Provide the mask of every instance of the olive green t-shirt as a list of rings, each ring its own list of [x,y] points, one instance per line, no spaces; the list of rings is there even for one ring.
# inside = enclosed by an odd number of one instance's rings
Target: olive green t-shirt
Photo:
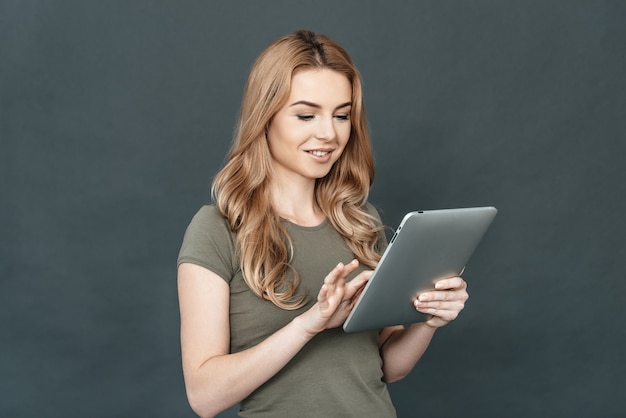
[[[319,333],[276,375],[241,402],[240,417],[362,417],[383,418],[396,416],[386,385],[382,380],[382,364],[378,344],[378,330],[347,334],[340,327]],[[315,227],[305,227],[283,221],[293,243],[293,268],[298,271],[300,279],[299,291],[307,294],[307,305],[297,310],[284,310],[256,296],[245,283],[235,251],[236,236],[214,205],[206,205],[197,212],[186,231],[178,259],[178,264],[186,262],[203,266],[223,278],[230,285],[230,353],[242,351],[259,343],[307,310],[313,305],[325,277],[339,262],[349,263],[354,257],[340,235],[327,220]],[[368,210],[375,213],[375,209],[368,204]]]

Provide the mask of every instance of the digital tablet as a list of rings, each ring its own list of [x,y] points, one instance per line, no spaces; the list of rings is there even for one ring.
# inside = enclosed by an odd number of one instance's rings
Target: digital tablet
[[[438,280],[460,275],[472,254],[497,213],[495,207],[477,207],[471,208],[418,211],[408,213],[396,230],[372,275],[343,326],[344,331],[353,332],[396,325],[405,325],[426,320],[429,316],[418,312],[412,302],[420,293],[434,289],[434,283]]]

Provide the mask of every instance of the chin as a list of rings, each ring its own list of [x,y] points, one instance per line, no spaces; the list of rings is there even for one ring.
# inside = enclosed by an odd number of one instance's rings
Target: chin
[[[325,173],[327,174],[320,175],[315,177],[316,180],[320,180],[328,176],[329,172]]]

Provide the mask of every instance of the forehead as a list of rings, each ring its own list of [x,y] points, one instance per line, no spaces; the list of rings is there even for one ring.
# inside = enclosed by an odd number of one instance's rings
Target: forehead
[[[347,76],[340,72],[329,69],[306,69],[295,72],[292,78],[290,95],[288,102],[291,103],[295,100],[306,100],[321,104],[325,102],[331,102],[343,103],[351,101],[352,91],[352,86]]]

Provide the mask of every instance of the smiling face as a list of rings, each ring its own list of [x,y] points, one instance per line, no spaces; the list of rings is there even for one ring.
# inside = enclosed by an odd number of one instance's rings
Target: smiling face
[[[283,181],[310,181],[314,183],[316,179],[326,176],[334,164],[340,157],[350,137],[351,127],[350,117],[352,94],[352,85],[346,76],[336,71],[328,69],[306,69],[293,74],[290,94],[286,103],[274,116],[268,128],[268,143],[273,162],[273,169],[276,177]]]

